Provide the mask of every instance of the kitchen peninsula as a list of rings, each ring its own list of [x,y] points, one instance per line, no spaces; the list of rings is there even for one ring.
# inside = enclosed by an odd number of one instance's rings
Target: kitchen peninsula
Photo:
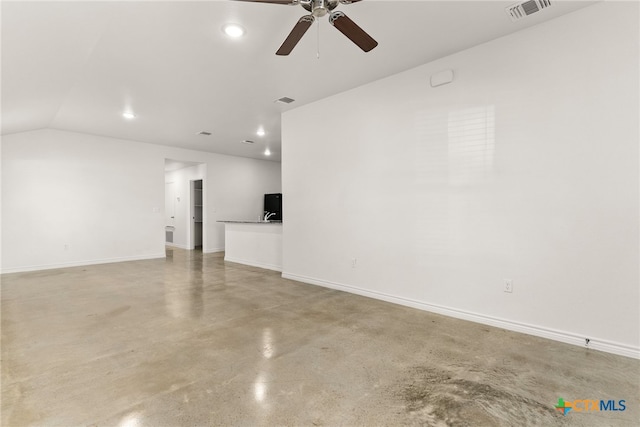
[[[278,271],[282,271],[282,222],[256,221],[218,221],[225,224],[225,256],[224,260],[258,267]]]

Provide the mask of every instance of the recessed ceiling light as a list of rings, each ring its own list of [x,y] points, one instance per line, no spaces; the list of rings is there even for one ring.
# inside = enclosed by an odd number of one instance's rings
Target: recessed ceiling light
[[[237,38],[242,37],[245,33],[245,29],[241,26],[237,24],[227,24],[222,27],[223,32],[228,36],[233,38]]]
[[[264,153],[264,155],[269,156],[271,155],[271,153],[269,149],[267,148]]]
[[[127,111],[126,111],[122,113],[123,117],[130,120],[135,118],[136,116],[133,112]]]
[[[266,133],[264,129],[263,128],[259,128],[256,133],[259,136],[264,136]]]

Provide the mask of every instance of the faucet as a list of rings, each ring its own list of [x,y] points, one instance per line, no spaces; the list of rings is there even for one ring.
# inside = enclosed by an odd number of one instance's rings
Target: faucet
[[[264,218],[265,223],[267,221],[268,221],[271,216],[276,215],[276,213],[271,213],[267,211],[265,211]]]

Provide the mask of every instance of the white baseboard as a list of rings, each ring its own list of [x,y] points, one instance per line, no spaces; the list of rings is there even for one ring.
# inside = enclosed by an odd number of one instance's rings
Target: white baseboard
[[[111,258],[69,262],[63,263],[50,264],[26,266],[2,269],[1,274],[6,274],[24,272],[73,267],[121,262],[145,260],[165,258],[167,256],[163,251],[162,253],[139,256],[135,256]]]
[[[282,277],[288,279],[347,292],[418,309],[443,315],[496,327],[512,331],[549,339],[578,346],[585,347],[585,337],[574,333],[546,328],[485,315],[428,303],[369,290],[319,279],[283,272]],[[590,337],[588,348],[632,358],[640,359],[640,348],[624,344],[598,339],[594,337]]]
[[[207,248],[206,250],[203,250],[203,253],[209,254],[210,253],[215,253],[224,252],[225,250],[225,248],[215,248],[211,249]]]
[[[225,256],[224,261],[232,262],[261,268],[266,269],[272,270],[280,272],[282,271],[282,266],[271,264],[266,264],[253,261],[249,261],[241,259]]]
[[[190,250],[190,249],[187,245],[165,242],[165,246],[179,248],[179,249]]]
[[[191,248],[187,247],[187,245],[165,242],[165,246],[177,248],[187,250],[194,250]],[[218,248],[208,249],[208,247],[205,251],[203,248],[203,253],[207,254],[209,253],[213,253],[224,252],[225,248]]]

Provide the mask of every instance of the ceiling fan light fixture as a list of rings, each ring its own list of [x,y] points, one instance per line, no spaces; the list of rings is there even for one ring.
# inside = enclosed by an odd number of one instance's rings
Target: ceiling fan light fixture
[[[241,25],[232,23],[228,23],[230,24],[226,24],[222,27],[222,31],[228,36],[232,38],[239,38],[243,36],[246,32],[246,30]]]

